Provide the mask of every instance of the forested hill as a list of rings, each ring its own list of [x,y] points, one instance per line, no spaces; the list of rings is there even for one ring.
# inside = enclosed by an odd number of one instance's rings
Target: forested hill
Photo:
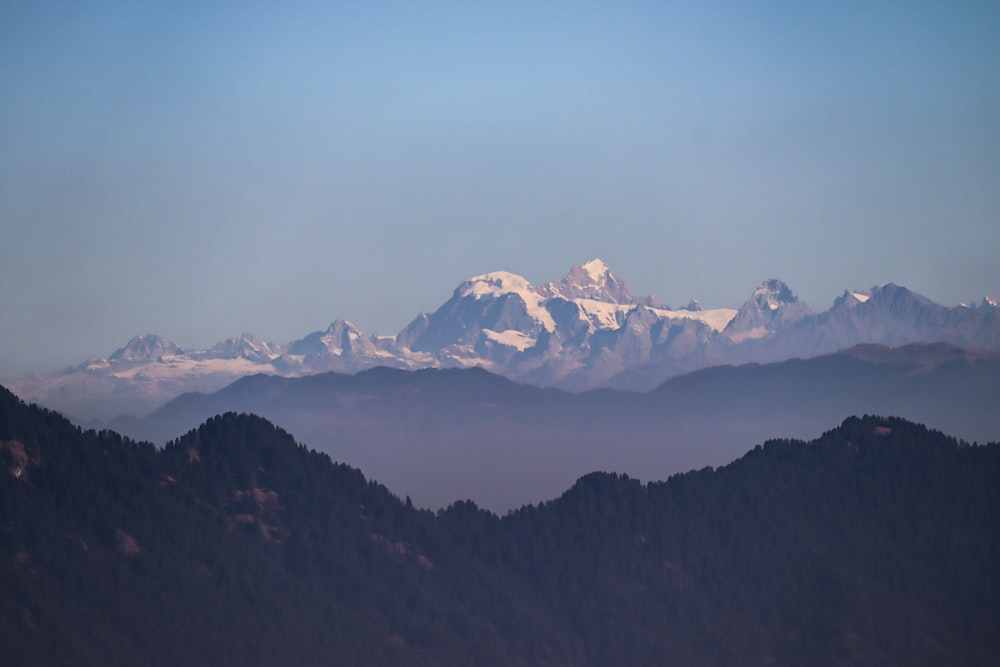
[[[258,417],[230,414],[215,418],[161,450],[106,432],[81,431],[57,414],[27,405],[0,388],[0,638],[5,664],[28,665],[398,665],[842,665],[996,664],[1000,643],[1000,445],[972,446],[900,419],[852,418],[814,442],[771,441],[724,468],[700,470],[648,485],[606,472],[585,476],[558,499],[500,517],[461,501],[438,513],[415,509],[357,471],[296,444],[291,436]]]

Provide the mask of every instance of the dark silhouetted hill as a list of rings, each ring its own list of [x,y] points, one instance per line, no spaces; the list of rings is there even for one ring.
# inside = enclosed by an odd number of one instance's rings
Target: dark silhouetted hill
[[[417,509],[353,469],[306,448],[262,418],[231,413],[215,417],[160,449],[106,432],[82,431],[55,413],[27,405],[0,388],[0,644],[6,665],[242,664],[474,665],[993,665],[1000,649],[1000,445],[973,446],[901,419],[852,418],[813,441],[771,440],[718,470],[707,468],[647,484],[622,475],[596,472],[583,476],[557,499],[499,517],[464,500],[436,513]]]

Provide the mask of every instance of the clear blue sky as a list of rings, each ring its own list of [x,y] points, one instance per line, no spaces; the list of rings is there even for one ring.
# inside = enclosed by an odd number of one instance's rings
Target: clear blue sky
[[[0,378],[55,368],[109,352],[135,334],[157,332],[186,347],[203,347],[244,331],[285,342],[345,317],[370,333],[394,334],[421,310],[434,310],[470,275],[503,268],[538,282],[561,277],[572,264],[600,256],[639,293],[651,292],[675,307],[696,296],[707,306],[738,306],[765,277],[781,277],[816,310],[826,309],[842,290],[896,281],[950,306],[1000,291],[1000,3],[992,2],[536,2],[96,3],[3,2],[0,10]]]

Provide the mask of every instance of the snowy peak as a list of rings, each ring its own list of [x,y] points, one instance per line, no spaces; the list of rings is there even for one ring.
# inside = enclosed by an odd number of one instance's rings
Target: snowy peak
[[[616,304],[635,304],[639,302],[622,279],[615,275],[602,259],[595,259],[588,262],[573,266],[567,276],[559,281],[551,281],[540,287],[538,292],[547,297],[561,297],[568,300],[579,299],[587,299]]]
[[[342,319],[334,321],[325,331],[317,331],[288,345],[288,353],[292,355],[303,355],[308,363],[317,363],[324,357],[340,357],[352,354],[363,353],[374,353],[374,344],[364,335],[362,331],[350,322]]]
[[[682,309],[691,312],[700,312],[704,310],[700,302],[696,299],[691,299],[688,304]]]
[[[396,336],[396,344],[413,352],[433,352],[443,364],[465,363],[464,357],[485,341],[492,341],[513,349],[522,349],[541,332],[555,330],[555,321],[545,306],[545,298],[522,276],[504,271],[495,271],[470,278],[456,288],[451,298],[433,313],[420,315]],[[515,340],[515,334],[506,332],[519,332],[525,336]]]
[[[466,316],[471,314],[467,308],[459,307],[457,303],[470,297],[477,301],[484,299],[493,300],[509,299],[513,296],[520,306],[505,306],[497,311],[486,305],[492,314],[486,318],[504,313],[500,318],[505,325],[501,330],[518,329],[526,332],[540,327],[551,332],[555,327],[554,319],[544,306],[544,296],[537,290],[522,276],[504,271],[496,271],[471,278],[456,289],[452,300],[441,309],[451,311],[457,308]],[[493,321],[492,325],[500,325],[500,321]],[[525,316],[530,323],[521,321]]]
[[[788,286],[780,280],[772,278],[763,282],[737,312],[735,316],[725,329],[725,334],[736,342],[748,339],[763,337],[787,324],[801,319],[811,314],[811,309],[797,298]]]
[[[240,336],[228,339],[215,345],[207,351],[208,355],[216,358],[235,359],[240,358],[260,363],[268,363],[281,354],[281,349],[279,345],[261,340],[251,334],[244,332]]]
[[[335,349],[351,349],[358,341],[368,341],[361,330],[350,322],[345,320],[335,320],[328,328],[322,337],[328,348]]]
[[[392,364],[391,354],[387,350],[379,348],[374,341],[349,321],[339,319],[332,322],[326,330],[314,332],[288,344],[283,355],[275,359],[272,365],[282,374],[293,374],[316,373],[329,371],[346,372],[354,372],[377,365]],[[392,348],[392,338],[383,343],[385,348]]]
[[[135,336],[123,347],[117,350],[109,357],[109,361],[132,362],[155,361],[166,355],[175,355],[184,353],[181,347],[157,335],[149,334],[144,336]]]
[[[592,281],[599,281],[604,279],[610,274],[610,270],[607,264],[602,260],[598,258],[595,259],[573,268],[582,269],[588,275]]]
[[[869,301],[875,288],[872,290],[847,290],[839,297],[835,300],[832,309],[851,309]]]
[[[519,275],[503,271],[496,271],[473,277],[461,284],[454,292],[455,297],[462,298],[471,296],[477,299],[487,296],[497,297],[512,293],[522,295],[526,293],[535,294],[535,290],[527,280]]]
[[[761,309],[778,310],[782,305],[795,304],[799,302],[788,286],[780,280],[772,278],[764,281],[755,291],[745,306],[753,304]]]

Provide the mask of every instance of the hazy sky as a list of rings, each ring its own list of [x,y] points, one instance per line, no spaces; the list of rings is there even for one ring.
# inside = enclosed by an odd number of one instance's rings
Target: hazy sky
[[[653,293],[676,308],[696,296],[707,306],[738,306],[765,277],[780,277],[816,310],[826,309],[843,290],[896,281],[949,306],[1000,292],[1000,2],[583,2],[51,3],[35,1],[0,3],[0,378],[51,369],[110,352],[135,334],[158,333],[185,347],[203,347],[244,331],[284,343],[345,317],[369,333],[394,334],[421,310],[434,310],[469,276],[503,268],[537,283],[562,276],[574,264],[601,256],[638,293]]]

